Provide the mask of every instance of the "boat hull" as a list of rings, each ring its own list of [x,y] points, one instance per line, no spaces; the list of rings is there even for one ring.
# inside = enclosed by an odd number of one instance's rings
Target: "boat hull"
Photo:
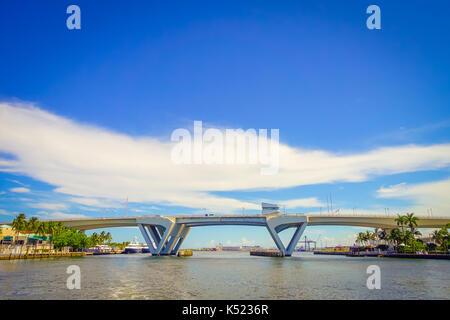
[[[142,253],[142,249],[136,248],[125,248],[124,253],[125,254],[133,254]]]

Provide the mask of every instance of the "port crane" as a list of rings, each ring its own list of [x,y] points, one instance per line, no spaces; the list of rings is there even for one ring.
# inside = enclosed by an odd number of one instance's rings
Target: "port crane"
[[[317,243],[320,238],[321,235],[319,235],[319,237],[315,240],[308,240],[307,236],[304,236],[304,241],[300,240],[299,243],[303,243],[304,245],[305,246],[298,247],[297,246],[296,251],[311,251],[311,244],[315,245],[314,246],[313,250],[315,250],[317,246]]]

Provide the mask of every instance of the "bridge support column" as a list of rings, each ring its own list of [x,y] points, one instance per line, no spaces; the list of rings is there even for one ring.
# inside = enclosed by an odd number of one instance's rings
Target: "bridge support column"
[[[307,219],[304,217],[298,217],[296,216],[292,217],[278,216],[268,216],[266,220],[266,226],[269,232],[277,247],[282,253],[285,256],[291,256],[294,251],[297,244],[299,240],[307,225]],[[288,244],[287,248],[285,247],[278,234],[280,232],[284,230],[292,227],[296,227],[294,234]]]
[[[173,249],[180,237],[185,227],[183,224],[175,224],[172,229],[172,231],[171,231],[167,242],[163,249],[162,248],[161,254],[168,255],[168,254],[172,254]]]
[[[156,246],[155,248],[154,243],[151,239],[150,236],[147,232],[146,228],[151,226],[146,226],[142,224],[138,224],[140,230],[152,255],[155,255],[157,251],[156,250]]]
[[[284,245],[278,235],[277,231],[275,231],[275,229],[269,226],[267,226],[267,228],[278,249],[285,255],[286,250],[284,246]]]
[[[171,254],[176,254],[179,249],[187,236],[191,228],[185,226],[181,234],[178,239],[178,241],[175,246],[173,250],[172,249]]]
[[[286,250],[285,256],[291,256],[294,251],[297,244],[300,238],[306,227],[306,223],[302,223],[304,224],[298,225],[290,242]]]
[[[152,255],[157,255],[168,254],[166,250],[168,247],[169,237],[173,231],[174,227],[179,226],[172,220],[168,219],[164,219],[159,218],[155,221],[157,219],[152,219],[153,221],[145,221],[150,219],[144,219],[142,221],[138,221],[138,226],[149,248]],[[152,224],[156,222],[157,224]]]

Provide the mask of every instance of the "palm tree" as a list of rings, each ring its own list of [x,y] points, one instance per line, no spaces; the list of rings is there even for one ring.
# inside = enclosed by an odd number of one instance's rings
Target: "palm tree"
[[[36,233],[40,236],[44,236],[45,235],[47,230],[46,223],[47,222],[40,222],[37,227],[36,229]]]
[[[58,222],[54,224],[54,226],[53,231],[54,235],[58,235],[62,233],[66,228],[62,222]]]
[[[376,239],[375,233],[368,231],[366,231],[366,238],[370,245],[372,243],[373,245],[373,241],[377,240]]]
[[[380,239],[379,238],[380,227],[379,229],[378,227],[374,229],[374,235],[375,239],[377,242],[377,244]]]
[[[364,244],[365,240],[366,242],[366,237],[365,233],[361,232],[359,233],[358,234],[357,238],[358,242],[361,242],[359,243]]]
[[[396,249],[399,245],[400,241],[402,241],[403,236],[399,229],[397,228],[395,228],[390,231],[389,238],[394,242]]]
[[[36,217],[32,217],[28,220],[27,225],[28,232],[29,231],[36,232],[37,228],[39,224],[38,218]]]
[[[95,231],[89,238],[90,241],[92,246],[95,246],[101,242],[100,237]]]
[[[385,243],[388,239],[388,233],[386,229],[380,229],[377,234],[378,239],[382,241],[385,241]]]
[[[447,228],[448,230],[449,225],[447,223],[447,225],[443,227],[439,230],[434,231],[433,234],[433,239],[447,252],[450,239],[450,238]]]
[[[398,216],[395,220],[397,224],[397,226],[401,227],[402,234],[404,234],[404,227],[406,223],[406,219],[405,216],[401,216],[399,213]]]
[[[418,225],[417,221],[418,223],[419,218],[416,217],[415,218],[414,213],[407,213],[405,217],[405,224],[410,228],[411,234],[413,234],[415,233],[415,229]]]
[[[106,235],[105,231],[102,231],[100,234],[100,239],[102,245],[104,243],[106,239]]]
[[[52,221],[48,221],[46,222],[45,223],[46,229],[46,233],[52,235],[54,235],[55,231],[55,223]]]
[[[435,243],[440,244],[442,236],[441,232],[440,231],[442,230],[434,230],[432,234],[432,239],[433,239]]]
[[[418,225],[417,221],[418,223],[419,218],[415,217],[413,213],[407,213],[405,217],[405,223],[409,228],[410,229],[408,235],[405,240],[410,242],[413,250],[415,252],[416,239],[414,238],[419,235],[420,237],[421,233],[415,229]]]
[[[32,217],[28,220],[27,224],[27,228],[29,232],[30,231],[34,233],[36,233],[36,231],[40,223],[37,217]],[[36,253],[38,242],[38,240],[35,239],[35,251]]]
[[[25,214],[21,213],[13,220],[12,227],[14,231],[15,229],[16,235],[16,243],[20,232],[24,231],[26,228],[26,218]]]

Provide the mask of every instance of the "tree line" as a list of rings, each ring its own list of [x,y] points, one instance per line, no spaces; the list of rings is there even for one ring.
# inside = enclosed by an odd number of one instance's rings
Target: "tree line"
[[[21,233],[34,233],[40,236],[49,236],[51,241],[56,249],[60,249],[64,247],[71,247],[75,250],[96,246],[97,245],[106,243],[111,244],[112,238],[110,232],[106,233],[103,230],[100,234],[94,233],[88,237],[82,232],[74,228],[67,227],[61,222],[45,221],[41,221],[36,217],[32,217],[27,219],[25,214],[21,213],[13,220],[12,227],[17,236]]]
[[[389,230],[385,229],[375,228],[375,232],[368,231],[358,233],[357,240],[363,244],[369,244],[378,241],[384,241],[390,245],[393,245],[397,251],[407,252],[408,251],[415,252],[419,250],[425,249],[425,246],[421,240],[416,238],[422,235],[417,229],[419,218],[413,215],[415,213],[408,213],[405,215],[398,215],[395,220],[398,227]],[[427,250],[433,250],[437,249],[437,245],[439,245],[441,250],[447,252],[450,244],[448,229],[450,228],[450,223],[438,230],[435,230],[432,235],[432,239],[438,244],[434,246],[428,246]]]

